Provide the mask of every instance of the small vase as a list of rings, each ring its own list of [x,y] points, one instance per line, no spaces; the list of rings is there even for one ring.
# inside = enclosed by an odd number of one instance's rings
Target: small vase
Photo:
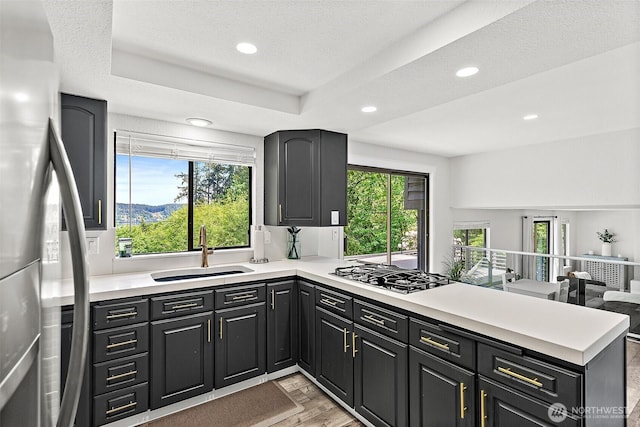
[[[612,253],[612,245],[611,243],[603,242],[602,245],[602,251],[601,255],[603,256],[610,257]]]
[[[301,255],[301,247],[300,238],[297,234],[289,234],[287,241],[287,259],[300,259]]]

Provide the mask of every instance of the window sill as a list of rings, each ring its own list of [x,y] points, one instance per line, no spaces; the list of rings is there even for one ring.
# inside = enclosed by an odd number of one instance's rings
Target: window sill
[[[123,257],[115,256],[113,259],[114,262],[130,262],[136,260],[144,261],[147,260],[161,259],[165,260],[173,258],[179,259],[184,258],[197,256],[199,257],[201,253],[200,251],[191,251],[187,252],[166,253],[152,254],[139,254],[128,257]],[[245,248],[222,249],[214,250],[213,254],[209,252],[209,259],[218,255],[220,256],[225,255],[241,255],[247,253],[253,255],[253,248],[249,247]]]

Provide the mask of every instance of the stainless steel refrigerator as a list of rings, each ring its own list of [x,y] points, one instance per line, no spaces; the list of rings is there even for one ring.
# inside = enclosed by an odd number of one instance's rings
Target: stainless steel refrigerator
[[[53,39],[42,4],[38,2],[0,0],[0,330],[0,427],[72,425],[78,403],[86,355],[88,328],[88,276],[84,251],[84,232],[81,209],[70,166],[57,132],[59,78],[54,59]],[[71,243],[74,281],[74,328],[68,378],[63,397],[58,395],[65,378],[59,378],[60,341],[59,312],[55,288],[60,278],[60,257],[58,246],[60,235],[60,200],[65,211]]]

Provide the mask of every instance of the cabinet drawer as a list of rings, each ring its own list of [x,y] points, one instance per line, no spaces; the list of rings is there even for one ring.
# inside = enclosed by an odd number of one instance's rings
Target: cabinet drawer
[[[149,317],[148,299],[134,299],[111,301],[97,304],[93,306],[93,330],[98,330],[115,327],[133,324],[148,321]]]
[[[456,334],[449,330],[445,330],[442,326],[413,318],[410,320],[409,337],[409,341],[410,345],[462,366],[475,370],[475,354],[476,349],[474,340]]]
[[[355,299],[354,304],[354,321],[369,328],[382,333],[403,343],[408,343],[408,317]]]
[[[316,305],[317,305],[325,309],[341,315],[351,320],[353,319],[353,298],[349,296],[325,289],[326,288],[316,287]]]
[[[194,292],[160,296],[151,298],[151,314],[152,320],[158,320],[178,316],[193,314],[200,312],[209,311],[213,310],[213,291],[201,291],[199,292]]]
[[[118,358],[148,351],[149,344],[148,331],[148,323],[127,326],[94,332],[94,362],[97,363]]]
[[[148,408],[148,383],[143,383],[135,386],[94,397],[94,425],[99,426],[146,411]]]
[[[255,284],[224,289],[215,290],[215,309],[221,309],[228,308],[253,303],[264,302],[266,295],[265,284]]]
[[[560,402],[569,407],[576,407],[581,406],[582,375],[551,364],[541,360],[527,356],[510,353],[482,343],[478,343],[478,373],[484,376],[529,394],[550,403]]]
[[[148,353],[145,353],[118,359],[111,361],[95,364],[93,369],[94,373],[94,395],[97,395],[117,390],[148,381],[149,376]]]

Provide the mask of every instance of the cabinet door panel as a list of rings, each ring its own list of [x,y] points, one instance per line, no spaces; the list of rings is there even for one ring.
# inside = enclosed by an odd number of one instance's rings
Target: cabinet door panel
[[[352,322],[335,315],[317,306],[316,311],[316,368],[317,380],[350,406],[353,406],[353,358],[351,350],[351,340]]]
[[[557,414],[549,404],[521,393],[513,389],[505,387],[487,379],[480,377],[478,384],[480,391],[479,395],[481,410],[480,416],[485,418],[485,427],[529,427],[568,426],[577,427],[581,425],[581,420],[570,413],[571,409],[556,419]]]
[[[267,372],[273,372],[295,364],[297,360],[297,302],[295,281],[291,280],[283,283],[276,283],[268,285],[267,334]]]
[[[217,328],[215,356],[215,387],[220,388],[261,374],[266,371],[266,319],[265,307],[263,303],[225,310],[216,311],[215,318],[215,324]]]
[[[314,286],[302,281],[298,281],[298,308],[299,312],[298,325],[299,330],[298,339],[298,350],[299,356],[298,365],[315,377],[315,295]]]
[[[98,100],[65,94],[61,94],[61,134],[75,178],[84,217],[85,227],[89,229],[106,229],[106,220],[105,216],[106,208],[106,149],[107,133],[106,129],[107,111],[106,101]]]
[[[410,348],[409,353],[409,401],[411,425],[416,425],[437,427],[442,426],[471,427],[475,425],[475,374],[471,371],[465,369],[418,349]]]
[[[407,345],[391,339],[357,325],[354,326],[356,351],[355,355],[354,392],[354,405],[356,410],[375,425],[386,426],[403,426],[407,424]]]
[[[213,388],[213,378],[211,328],[212,311],[200,314],[152,322],[152,365],[151,388],[151,408],[153,409],[207,392]]]
[[[306,132],[283,132],[280,141],[280,172],[281,176],[280,201],[282,205],[282,224],[286,224],[291,221],[298,225],[319,225],[318,210],[318,192],[320,180],[319,167],[319,131]]]

